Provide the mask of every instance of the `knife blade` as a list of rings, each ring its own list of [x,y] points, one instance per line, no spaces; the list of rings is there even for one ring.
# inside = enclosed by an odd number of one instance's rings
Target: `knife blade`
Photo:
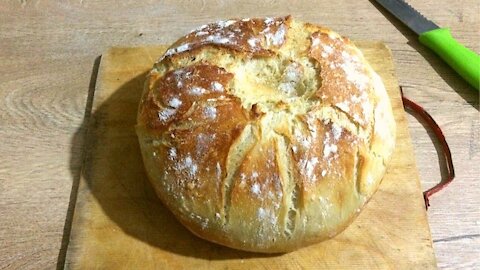
[[[480,56],[476,53],[461,44],[453,38],[448,28],[442,28],[426,18],[420,13],[403,0],[376,0],[379,4],[407,26],[418,35],[420,43],[428,47],[438,55],[470,84],[478,91],[480,88]]]
[[[431,30],[440,28],[434,23],[426,18],[420,13],[412,7],[407,3],[403,1],[391,0],[378,0],[376,1],[392,14],[406,25],[418,35]]]

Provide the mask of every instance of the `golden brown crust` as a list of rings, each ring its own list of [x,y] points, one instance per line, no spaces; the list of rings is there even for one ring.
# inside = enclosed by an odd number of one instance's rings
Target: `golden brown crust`
[[[373,112],[372,98],[368,90],[372,87],[371,83],[371,79],[367,71],[367,67],[364,63],[365,61],[362,56],[349,40],[331,32],[323,29],[311,35],[312,43],[310,52],[310,56],[317,60],[321,67],[322,85],[317,94],[324,104],[328,104],[336,107],[345,113],[356,123],[365,128],[371,120]]]
[[[273,50],[283,45],[285,41],[285,34],[290,22],[291,16],[276,18],[260,19],[229,20],[208,24],[202,26],[176,41],[166,52],[161,60],[177,54],[190,51],[205,46],[218,46],[241,52],[259,56],[266,56],[271,55]]]
[[[332,237],[347,227],[378,188],[394,146],[395,126],[389,101],[381,80],[350,41],[325,28],[294,21],[289,17],[277,18],[233,20],[220,22],[203,26],[177,41],[155,65],[148,78],[139,108],[137,130],[146,170],[157,193],[164,203],[187,228],[200,237],[234,248],[260,252],[285,252]]]
[[[143,121],[152,130],[157,130],[162,133],[168,125],[173,122],[180,121],[179,117],[184,116],[194,103],[206,102],[210,99],[216,99],[231,100],[233,103],[236,98],[225,93],[225,88],[234,75],[221,68],[213,65],[200,64],[179,69],[167,73],[160,77],[157,73],[151,73],[149,80],[151,91],[148,91],[142,99],[139,114],[139,121]]]

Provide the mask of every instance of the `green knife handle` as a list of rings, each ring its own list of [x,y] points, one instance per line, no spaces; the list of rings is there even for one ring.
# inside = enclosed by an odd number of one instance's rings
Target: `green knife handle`
[[[465,47],[454,39],[448,29],[444,28],[437,29],[422,33],[419,37],[420,42],[431,49],[443,59],[449,65],[469,83],[477,90],[479,90],[480,84],[480,56],[471,50]]]

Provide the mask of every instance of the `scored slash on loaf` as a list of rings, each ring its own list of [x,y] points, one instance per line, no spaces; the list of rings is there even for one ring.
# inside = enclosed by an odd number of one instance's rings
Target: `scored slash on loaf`
[[[382,82],[351,41],[325,28],[296,21],[289,16],[276,18],[231,20],[209,24],[196,29],[173,44],[154,66],[148,77],[139,107],[136,127],[146,170],[150,180],[161,200],[190,231],[202,238],[237,249],[269,253],[289,251],[333,237],[349,225],[378,188],[393,150],[395,139],[395,124],[389,100]]]

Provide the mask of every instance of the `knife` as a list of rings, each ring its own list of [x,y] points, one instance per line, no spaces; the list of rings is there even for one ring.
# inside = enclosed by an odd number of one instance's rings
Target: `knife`
[[[478,91],[480,86],[480,56],[473,51],[465,47],[453,38],[448,28],[441,28],[431,21],[425,18],[425,17],[403,0],[375,0],[382,6],[407,26],[418,35],[420,43],[426,46],[432,50],[438,55],[451,67]]]

